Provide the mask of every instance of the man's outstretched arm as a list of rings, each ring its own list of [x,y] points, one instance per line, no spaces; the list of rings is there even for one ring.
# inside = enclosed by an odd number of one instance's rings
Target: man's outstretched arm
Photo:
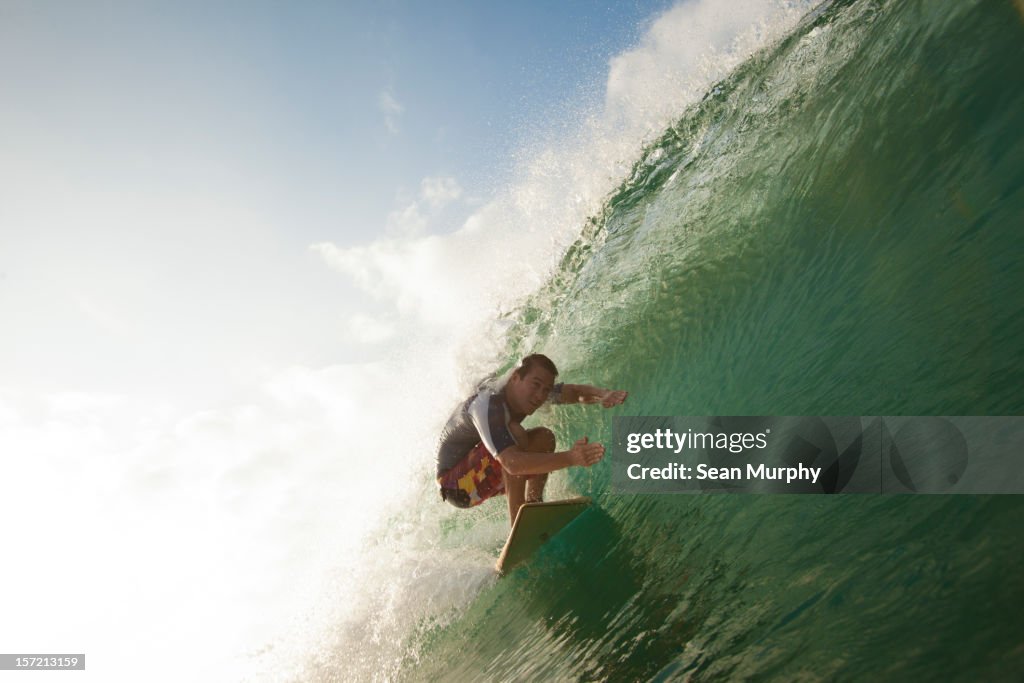
[[[605,451],[603,444],[589,442],[588,437],[582,437],[567,451],[548,453],[534,452],[523,450],[518,446],[511,446],[498,453],[497,459],[509,474],[518,476],[525,475],[543,474],[574,466],[589,467],[602,459]]]
[[[628,392],[620,390],[610,390],[591,385],[566,383],[562,385],[561,396],[561,403],[565,404],[574,403],[592,404],[600,403],[607,409],[623,403],[628,396]]]

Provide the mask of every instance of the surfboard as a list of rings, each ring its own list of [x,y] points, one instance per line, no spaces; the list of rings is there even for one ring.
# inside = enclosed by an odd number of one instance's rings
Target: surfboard
[[[528,503],[521,506],[506,543],[497,561],[496,568],[499,574],[503,574],[528,559],[540,547],[572,521],[590,505],[590,499],[586,497],[579,497],[559,501]]]

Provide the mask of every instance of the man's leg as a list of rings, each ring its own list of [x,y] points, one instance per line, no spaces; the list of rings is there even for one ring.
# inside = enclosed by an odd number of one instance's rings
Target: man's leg
[[[544,489],[548,476],[547,472],[546,474],[534,475],[527,478],[526,491],[526,502],[542,502]]]
[[[542,427],[538,427],[528,431],[529,443],[529,450],[533,452],[554,453],[556,449],[556,440],[552,430]],[[542,502],[545,484],[548,478],[548,473],[527,476],[526,493],[526,502]]]
[[[548,474],[512,476],[505,472],[504,477],[505,487],[509,505],[510,523],[514,523],[516,516],[521,505],[526,502],[537,502],[542,500],[543,491]],[[554,453],[556,446],[556,441],[553,433],[548,428],[538,427],[527,431],[528,442],[525,450],[532,452],[545,453]]]

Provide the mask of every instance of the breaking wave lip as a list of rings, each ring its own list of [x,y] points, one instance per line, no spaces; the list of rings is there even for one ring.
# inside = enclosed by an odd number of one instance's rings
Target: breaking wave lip
[[[679,4],[659,17],[637,47],[611,59],[605,97],[599,112],[578,112],[575,129],[559,141],[527,150],[512,182],[454,232],[447,235],[388,235],[365,245],[313,244],[312,250],[388,309],[392,309],[410,324],[459,329],[457,338],[484,323],[549,281],[564,251],[572,244],[589,217],[597,214],[606,198],[623,182],[644,147],[659,137],[686,106],[702,98],[710,86],[758,50],[785,35],[813,3],[745,0],[728,4],[706,0]]]

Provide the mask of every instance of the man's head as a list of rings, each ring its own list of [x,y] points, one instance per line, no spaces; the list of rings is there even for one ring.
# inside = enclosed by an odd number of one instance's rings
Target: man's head
[[[541,354],[533,354],[524,358],[521,364],[512,374],[505,388],[506,398],[512,411],[525,415],[531,414],[547,400],[558,373],[556,366],[549,358]]]

